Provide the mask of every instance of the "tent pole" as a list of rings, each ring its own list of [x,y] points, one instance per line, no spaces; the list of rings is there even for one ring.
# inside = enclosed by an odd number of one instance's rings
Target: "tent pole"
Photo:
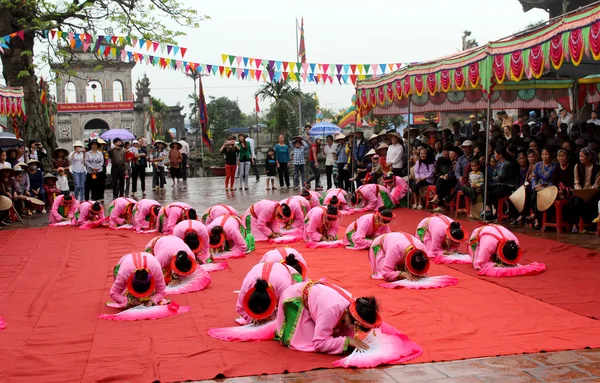
[[[358,120],[359,113],[357,113],[355,117],[355,125],[353,131],[353,137],[350,156],[349,157],[351,160],[351,172],[350,174],[352,179],[354,176],[356,159],[354,157],[356,141],[356,135]],[[355,183],[354,180],[351,184],[351,192],[355,190]]]
[[[407,134],[407,142],[405,148],[407,159],[406,165],[407,171],[408,183],[409,185],[406,196],[407,198],[407,208],[410,208],[410,191],[411,193],[410,184],[410,160],[411,156],[410,143],[410,129],[411,123],[410,125],[411,115],[411,97],[407,95],[408,99],[408,105],[407,112],[408,110]]]
[[[489,143],[491,130],[490,127],[489,122],[491,119],[491,94],[488,95],[487,116],[488,126],[483,128],[486,135],[486,148],[485,174],[484,178],[485,180],[484,184],[483,203],[483,222],[486,222],[487,215],[486,212],[487,201],[488,187],[488,161],[490,153],[489,152]],[[498,210],[504,207],[498,206]]]

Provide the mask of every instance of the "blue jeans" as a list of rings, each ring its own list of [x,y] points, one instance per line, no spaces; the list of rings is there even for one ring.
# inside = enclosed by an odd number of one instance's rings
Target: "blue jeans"
[[[305,179],[304,164],[298,165],[294,164],[294,186],[295,188],[299,187],[299,179],[301,176],[302,183],[302,187],[304,187],[305,181]]]
[[[75,197],[78,201],[84,201],[84,194],[85,186],[86,174],[85,172],[79,173],[73,172],[74,181],[75,183],[75,187],[74,191]]]

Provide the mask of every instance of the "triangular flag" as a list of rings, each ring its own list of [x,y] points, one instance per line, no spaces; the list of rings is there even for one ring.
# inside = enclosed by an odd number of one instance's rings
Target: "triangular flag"
[[[267,72],[268,72],[270,80],[273,81],[275,74],[276,73],[272,70],[268,70]]]
[[[291,62],[290,61],[289,66],[291,72],[295,72],[296,64],[295,62]]]
[[[371,65],[369,64],[364,64],[365,72],[366,73],[368,73]]]
[[[385,74],[386,70],[386,64],[379,64],[379,66],[381,70],[382,74]]]
[[[86,42],[83,42],[83,51],[84,53],[87,52],[88,48],[89,50],[90,43]]]
[[[123,45],[125,40],[124,41],[124,37],[120,36],[118,39],[118,43],[119,45]]]
[[[180,48],[182,58],[184,57],[187,51],[187,48],[183,47]],[[180,47],[175,47],[178,48]]]
[[[25,31],[23,30],[17,32],[17,36],[20,37],[21,40],[24,40],[24,35]]]
[[[290,80],[295,82],[297,81],[297,77],[295,72],[290,72],[289,75]]]
[[[246,57],[243,58],[244,66],[244,67],[248,67],[248,63],[249,59]]]
[[[249,66],[252,67],[254,66],[254,62],[255,62],[254,58],[249,58]]]
[[[128,51],[127,52],[127,56],[129,61],[131,61],[133,55],[132,52]]]
[[[207,71],[209,73],[211,73],[212,69],[213,66],[209,64],[206,65]]]
[[[260,59],[255,59],[256,67],[257,68],[259,68],[262,62],[262,60]]]
[[[166,47],[166,45],[161,43],[160,46],[161,54],[164,54]]]
[[[153,42],[151,40],[147,40],[149,41],[146,41],[146,50],[150,50],[151,46],[152,48]]]
[[[262,79],[262,74],[263,74],[262,70],[256,70],[256,77],[257,81],[260,81],[261,77]]]
[[[112,44],[117,44],[118,40],[118,36],[112,36],[111,40]]]
[[[225,54],[221,54],[222,61],[223,65],[226,61],[228,57],[229,56]]]
[[[54,30],[50,30],[51,37],[53,40],[56,36],[56,31]]]
[[[347,74],[348,74],[349,68],[350,70],[350,65],[348,64],[344,64],[343,67],[344,69],[344,73]]]
[[[107,45],[104,48],[104,53],[105,57],[109,57],[108,56],[110,53],[111,48],[109,47],[111,46]]]
[[[388,64],[389,70],[392,71],[394,70],[394,64]]]
[[[138,39],[135,37],[131,37],[131,39],[129,41],[131,46],[136,47],[137,45]]]
[[[289,62],[285,62],[285,61],[281,64],[283,64],[284,71],[287,71],[288,70]]]
[[[269,60],[267,66],[267,70],[275,70],[275,61],[271,60]]]
[[[355,75],[357,66],[356,64],[351,64],[350,67],[353,75],[354,73]]]
[[[250,69],[249,71],[249,75],[250,79],[254,79],[255,77],[255,71],[254,69]]]
[[[329,64],[322,64],[322,68],[324,73],[327,73],[329,68]]]
[[[169,44],[167,46],[167,54],[171,54],[171,52],[173,48],[173,46]]]
[[[311,73],[314,73],[315,71],[316,64],[312,63],[310,65],[310,69]]]
[[[249,73],[249,69],[244,69],[243,73],[243,77],[244,79],[248,77]]]
[[[364,69],[363,65],[362,64],[358,64],[357,66],[360,74],[362,74]]]
[[[283,80],[284,81],[286,81],[288,77],[288,72],[282,72]]]
[[[350,77],[352,84],[355,84],[357,79],[357,75],[350,75]]]
[[[335,66],[337,74],[340,74],[341,71],[343,67],[344,66],[340,64],[336,64]]]
[[[146,43],[146,40],[144,39],[139,39],[138,42],[139,40],[139,45],[140,49],[143,48]]]
[[[346,83],[347,85],[348,81],[349,76],[347,75],[342,75],[342,78],[344,82],[345,85]]]
[[[303,63],[301,64],[303,69],[303,72],[307,73],[308,72],[308,68],[309,64],[305,62],[306,63]]]
[[[48,30],[44,30],[43,33],[44,38],[48,38],[49,31]]]
[[[307,76],[308,76],[306,72],[303,72],[301,76],[303,80],[303,82],[307,82]]]
[[[57,38],[60,39],[62,38],[63,32],[59,30],[58,32],[57,30]]]
[[[180,49],[180,47],[176,46],[173,46],[173,55],[176,56]],[[181,48],[182,49],[182,53],[181,57],[183,58],[185,53],[183,50],[184,49],[186,48]]]
[[[231,55],[228,56],[230,65],[233,65],[234,59],[235,61],[235,56]]]
[[[223,66],[219,66],[219,72],[221,76],[223,76],[224,68]]]
[[[213,66],[212,71],[213,75],[216,75],[219,69],[219,67],[217,66]]]
[[[396,63],[396,69],[400,69],[402,64],[403,63]]]
[[[240,65],[242,61],[242,57],[240,56],[236,56],[236,61],[238,66],[240,66]]]
[[[71,39],[69,43],[72,49],[74,48],[77,42],[75,39]]]
[[[377,64],[372,64],[371,66],[373,73],[373,74],[377,74],[378,66]]]
[[[364,74],[360,74],[358,77],[359,80],[364,80],[365,79],[365,75]]]
[[[310,73],[308,73],[308,82],[315,82],[314,74]]]

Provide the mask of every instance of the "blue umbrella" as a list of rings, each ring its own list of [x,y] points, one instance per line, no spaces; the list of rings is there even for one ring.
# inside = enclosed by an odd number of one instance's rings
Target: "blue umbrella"
[[[336,125],[332,123],[326,122],[321,122],[313,125],[308,134],[311,136],[319,136],[334,135],[342,132],[342,129]]]

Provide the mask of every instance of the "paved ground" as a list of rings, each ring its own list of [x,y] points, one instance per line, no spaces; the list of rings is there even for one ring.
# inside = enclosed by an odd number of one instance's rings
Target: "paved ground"
[[[421,382],[444,383],[497,382],[505,383],[526,382],[600,382],[600,349],[586,350],[509,356],[439,363],[432,363],[390,367],[368,370],[320,370],[301,373],[248,377],[205,381],[210,382],[244,383],[259,382],[324,382]],[[154,192],[150,190],[147,197],[165,203],[176,201],[184,201],[195,207],[200,212],[215,204],[226,203],[242,212],[253,202],[265,198],[280,200],[298,193],[290,189],[265,190],[264,177],[258,182],[251,178],[249,191],[224,192],[224,178],[197,178],[188,180],[188,185],[172,188],[170,182],[164,191]],[[590,234],[571,234],[539,233],[527,228],[510,228],[515,231],[568,243],[595,250],[600,249],[600,237]],[[27,227],[44,227],[47,223],[47,214],[24,218],[24,224],[16,223],[2,230],[9,230]],[[107,203],[112,200],[112,190],[107,190],[105,196]]]

